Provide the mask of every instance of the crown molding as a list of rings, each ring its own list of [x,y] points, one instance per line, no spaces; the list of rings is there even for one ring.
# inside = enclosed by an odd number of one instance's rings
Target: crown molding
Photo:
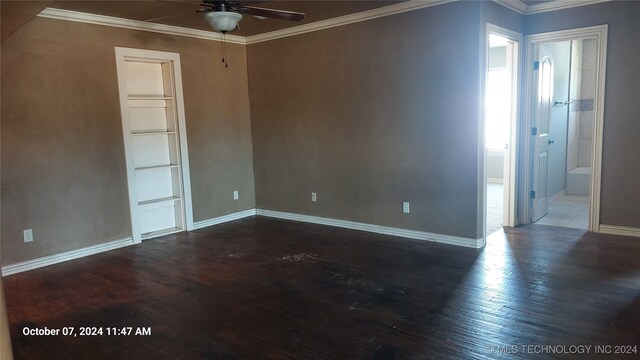
[[[519,0],[491,0],[494,2],[511,10],[521,14],[524,15],[527,13],[528,5],[523,2]]]
[[[222,41],[222,34],[216,32],[193,29],[174,26],[127,19],[60,9],[52,8],[48,7],[36,16],[46,18],[77,22],[90,24],[107,26],[151,32],[216,41]],[[233,35],[226,35],[225,41],[231,43],[245,45],[245,37]]]
[[[599,3],[613,1],[611,0],[555,0],[547,2],[531,5],[527,7],[526,15],[539,13],[559,10],[576,7],[590,5]]]
[[[251,44],[292,36],[350,24],[401,13],[453,2],[458,0],[411,0],[404,2],[343,16],[319,21],[311,23],[251,36],[246,37],[246,43]]]
[[[245,37],[234,35],[226,35],[225,41],[229,43],[244,45],[252,44],[331,28],[369,20],[453,2],[458,0],[410,0],[404,2],[356,13],[274,31]],[[128,19],[53,8],[48,7],[38,14],[39,17],[76,22],[144,31],[215,41],[222,41],[222,34],[217,32],[200,30]],[[528,6],[520,0],[491,0],[496,3],[520,14],[526,15],[600,3],[613,0],[555,0]]]
[[[519,0],[492,0],[492,1],[513,11],[526,15],[559,10],[576,7],[590,5],[605,2],[614,1],[612,0],[557,0],[529,5]]]

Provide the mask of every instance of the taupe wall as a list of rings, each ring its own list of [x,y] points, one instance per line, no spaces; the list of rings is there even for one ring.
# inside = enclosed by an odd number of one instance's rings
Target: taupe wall
[[[255,207],[245,47],[228,44],[230,68],[221,67],[219,43],[188,38],[41,18],[35,18],[2,43],[1,166],[2,209],[1,232],[3,265],[9,264],[123,238],[131,235],[123,142],[114,51],[115,46],[177,52],[181,54],[183,83],[191,173],[194,215],[196,221]],[[24,244],[22,238],[22,229],[33,228],[35,242]],[[232,190],[240,190],[240,201],[232,201]]]
[[[2,271],[0,268],[0,358],[2,359],[9,360],[13,359],[12,350],[6,305],[4,295],[2,276]],[[0,257],[1,259],[2,249],[0,245]],[[0,204],[0,217],[1,215],[1,202]],[[1,138],[1,126],[0,128],[0,140]],[[0,176],[1,174],[1,165],[0,167]],[[1,48],[0,50],[0,57],[1,55]],[[1,75],[0,77],[0,83],[1,81]],[[1,103],[0,106],[1,109]],[[1,243],[1,237],[0,240]]]
[[[474,238],[478,237],[478,109],[480,24],[478,2],[457,2],[373,20],[248,46],[249,74],[257,206],[261,208],[328,217]],[[402,201],[411,201],[411,214],[402,214]],[[318,192],[318,203],[310,202],[310,192]]]
[[[609,25],[604,126],[601,208],[601,224],[616,225],[640,228],[640,188],[638,178],[640,178],[640,163],[637,159],[640,149],[638,138],[640,134],[640,110],[633,97],[640,93],[640,46],[640,23],[637,18],[640,13],[640,2],[628,1],[617,1],[526,16],[526,33],[531,34],[573,28],[605,24]]]
[[[482,234],[482,144],[478,140],[483,128],[478,122],[479,78],[483,64],[478,62],[486,21],[527,34],[606,23],[610,24],[605,122],[602,223],[640,227],[640,189],[637,185],[640,164],[632,158],[639,151],[640,111],[628,97],[640,91],[638,67],[640,30],[634,15],[640,11],[640,4],[631,2],[607,3],[523,17],[492,2],[459,2],[248,46],[229,45],[231,68],[220,67],[218,43],[151,33],[38,18],[27,24],[2,44],[2,222],[2,261],[4,265],[126,237],[130,234],[122,137],[113,46],[180,52],[182,59],[195,221],[255,207],[279,210],[476,238]],[[35,243],[22,242],[23,228],[34,228]],[[411,201],[412,214],[401,214],[401,201]],[[231,191],[240,190],[241,200],[231,201]],[[311,191],[318,192],[318,203],[310,203]],[[254,169],[257,194],[254,198]]]

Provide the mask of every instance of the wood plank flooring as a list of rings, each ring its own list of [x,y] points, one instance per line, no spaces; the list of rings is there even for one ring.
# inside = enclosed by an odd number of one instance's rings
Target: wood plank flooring
[[[485,249],[478,250],[316,225],[257,217],[147,241],[143,244],[6,277],[4,281],[15,359],[479,359],[608,358],[591,348],[588,354],[550,354],[537,347],[524,354],[522,345],[630,345],[640,347],[640,238],[588,234],[578,230],[535,225],[501,231],[491,236]],[[151,327],[151,336],[24,336],[23,328],[98,327]]]

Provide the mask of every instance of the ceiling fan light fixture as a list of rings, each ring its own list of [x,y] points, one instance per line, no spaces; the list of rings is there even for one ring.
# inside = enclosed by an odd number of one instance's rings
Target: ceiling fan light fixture
[[[205,19],[210,26],[216,31],[225,33],[236,29],[238,22],[242,19],[242,15],[238,13],[234,12],[224,11],[216,11],[212,12],[208,12],[204,14]]]

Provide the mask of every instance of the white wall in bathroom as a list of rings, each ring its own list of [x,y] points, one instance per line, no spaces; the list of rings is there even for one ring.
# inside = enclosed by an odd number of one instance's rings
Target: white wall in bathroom
[[[567,135],[568,127],[567,123],[568,119],[569,106],[565,105],[552,105],[550,111],[549,137],[554,143],[549,146],[548,163],[548,195],[552,196],[565,190],[567,169],[566,165],[567,157]],[[570,58],[571,52],[570,45],[570,41],[549,43],[541,45],[541,50],[544,49],[545,54],[550,54],[552,58],[553,70],[552,104],[556,101],[563,103],[569,99],[570,71]]]
[[[582,100],[589,100],[595,98],[596,74],[595,64],[596,65],[597,47],[596,40],[592,39],[583,40],[582,72],[580,90]],[[593,127],[595,115],[592,109],[580,111],[578,149],[578,167],[591,167],[591,161],[593,145]]]
[[[572,102],[570,109],[568,121],[567,148],[567,173],[578,166],[579,123],[580,119],[580,112],[576,110],[576,101],[581,99],[582,56],[583,48],[583,40],[575,40],[571,42],[571,60],[570,91],[570,98]]]
[[[566,193],[571,195],[589,196],[593,134],[594,114],[592,106],[595,95],[595,76],[596,40],[577,40],[571,42],[571,76],[569,88],[571,102],[568,121],[567,142],[567,164]]]

